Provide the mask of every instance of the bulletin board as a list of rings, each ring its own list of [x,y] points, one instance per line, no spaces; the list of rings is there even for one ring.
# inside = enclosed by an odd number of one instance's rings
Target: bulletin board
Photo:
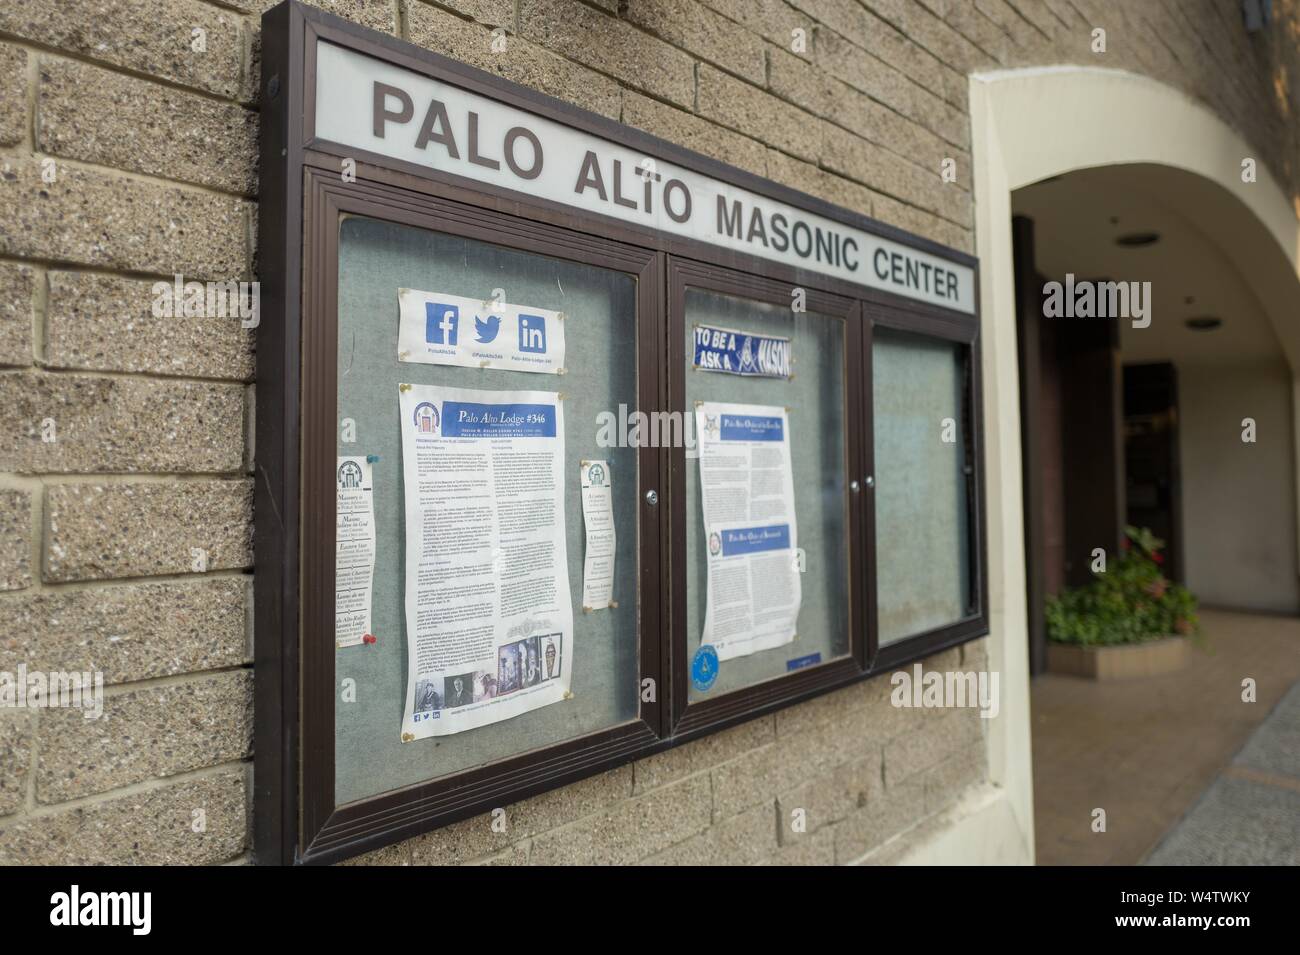
[[[597,446],[600,412],[637,404],[635,279],[629,275],[441,233],[363,217],[345,216],[339,224],[338,369],[338,414],[355,422],[355,443],[338,442],[338,455],[373,455],[377,541],[373,604],[374,643],[338,648],[338,677],[356,680],[356,702],[336,701],[336,797],[344,803],[455,773],[634,719],[638,694],[636,454],[633,448]],[[584,547],[583,515],[579,497],[579,461],[604,458],[610,465],[617,536],[615,607],[574,614],[572,698],[502,721],[452,735],[402,742],[399,731],[407,684],[404,600],[404,499],[397,386],[405,382],[494,390],[553,390],[563,394],[565,417],[565,509],[568,575],[573,607],[581,608]],[[486,301],[500,288],[508,301],[565,313],[567,352],[564,376],[398,362],[398,288],[411,288]]]
[[[256,347],[254,855],[258,863],[328,864],[484,814],[632,763],[987,633],[982,500],[977,260],[961,253],[295,1],[285,0],[262,16],[258,274],[262,293]],[[457,670],[416,667],[443,680],[442,703],[409,674],[407,517],[414,512],[424,541],[416,576],[435,558],[451,559],[423,520],[437,510],[407,486],[403,453],[431,447],[432,414],[401,405],[411,389],[545,394],[544,409],[563,409],[563,491],[542,508],[554,542],[546,558],[567,571],[567,594],[548,593],[536,617],[572,607],[569,664],[534,708],[503,706],[501,720],[412,724],[415,715],[461,717],[516,691],[448,698]],[[703,647],[714,537],[739,540],[704,528],[699,463],[681,443],[635,440],[631,416],[661,416],[681,428],[700,402],[778,408],[789,441],[790,494],[782,493],[797,524],[797,542],[782,544],[786,523],[739,528],[756,550],[798,551],[800,602],[792,623],[788,604],[780,632],[793,638],[737,655],[734,629],[710,680],[695,680]],[[565,322],[563,374],[518,371],[518,364],[401,361],[399,289],[470,303],[509,302]],[[358,590],[337,560],[339,500],[372,481],[374,563],[365,640],[345,605]],[[746,376],[692,366],[692,339],[697,325],[788,341],[791,374]],[[608,606],[583,608],[588,535],[582,463],[602,459],[612,480],[609,511],[617,540]],[[447,508],[471,542],[499,525]],[[957,447],[935,447],[931,417],[952,416]],[[503,440],[509,470],[522,475],[536,459]],[[767,481],[753,450],[741,470]]]
[[[787,674],[794,669],[819,665],[846,656],[850,652],[848,495],[846,351],[848,337],[844,318],[689,287],[684,296],[688,357],[697,324],[789,340],[794,359],[791,377],[748,377],[702,370],[691,364],[685,372],[687,408],[705,400],[787,408],[798,536],[801,594],[797,633],[792,643],[720,662],[716,682],[705,691],[692,682],[689,693],[692,701],[712,698]],[[707,601],[707,563],[705,531],[701,518],[699,462],[686,462],[687,653],[693,655],[701,644]]]
[[[882,326],[875,331],[872,350],[878,534],[891,541],[888,561],[877,564],[879,644],[886,645],[960,621],[972,611],[967,447],[969,424],[964,415],[966,376],[964,349],[956,344]]]

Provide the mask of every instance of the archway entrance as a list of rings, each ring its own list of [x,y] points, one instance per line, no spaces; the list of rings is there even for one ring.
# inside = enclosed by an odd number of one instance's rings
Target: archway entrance
[[[1150,165],[1112,165],[1068,173],[1014,191],[1027,591],[1030,650],[1037,858],[1041,863],[1137,864],[1212,783],[1288,687],[1300,679],[1300,576],[1297,548],[1291,369],[1251,289],[1199,216],[1198,192],[1217,187],[1188,173]],[[1102,683],[1073,673],[1077,648],[1048,642],[1048,602],[1092,584],[1098,568],[1113,579],[1133,566],[1122,550],[1126,527],[1146,529],[1164,544],[1156,553],[1167,586],[1134,590],[1139,606],[1162,600],[1170,584],[1184,585],[1200,600],[1200,632],[1179,668],[1165,674],[1148,659],[1125,678]],[[1238,686],[1245,675],[1257,681],[1257,703],[1243,706]],[[1102,650],[1118,661],[1134,658],[1132,645]],[[1105,811],[1107,832],[1094,832],[1092,815]]]
[[[1152,323],[1144,328],[1094,326],[1080,349],[1090,353],[1065,393],[1102,391],[1078,426],[1055,428],[1055,439],[1093,470],[1104,492],[1091,497],[1092,514],[1072,516],[1072,524],[1117,539],[1128,519],[1123,354],[1127,346],[1133,372],[1134,416],[1171,414],[1182,424],[1176,449],[1152,439],[1132,449],[1145,468],[1135,500],[1149,522],[1164,518],[1180,549],[1179,574],[1202,585],[1211,603],[1279,612],[1296,610],[1296,369],[1300,367],[1300,324],[1289,319],[1300,293],[1300,229],[1286,196],[1261,166],[1253,183],[1241,180],[1242,163],[1253,156],[1248,144],[1208,110],[1155,81],[1112,71],[1054,68],[975,75],[971,83],[977,246],[981,258],[992,626],[990,665],[1003,671],[1004,715],[989,729],[990,763],[995,782],[1005,787],[1019,833],[1033,843],[1036,778],[1030,759],[1031,647],[1040,651],[1041,608],[1027,605],[1050,568],[1032,544],[1041,527],[1026,536],[1025,501],[1036,490],[1023,471],[1021,400],[1043,401],[1041,392],[1022,393],[1012,215],[1038,216],[1034,231],[1051,241],[1033,243],[1050,269],[1090,280],[1118,278],[1120,248],[1139,252],[1141,245],[1115,246],[1124,228],[1168,233],[1170,257],[1159,274],[1121,276],[1152,283]],[[1222,408],[1213,399],[1216,389],[1248,386],[1261,412],[1238,417],[1269,418],[1273,441],[1268,468],[1222,472],[1223,459],[1202,444]],[[1215,553],[1224,538],[1207,502],[1188,520],[1187,495],[1211,503],[1218,492],[1251,498],[1252,481],[1265,469],[1272,475],[1266,498],[1277,506],[1272,512],[1238,508],[1231,530],[1268,523],[1269,548],[1260,563],[1273,575],[1264,587],[1257,572],[1232,576],[1244,553]],[[1231,310],[1234,341],[1191,330],[1184,321]],[[1086,790],[1077,794],[1083,815],[1061,819],[1087,845],[1097,796]],[[1225,696],[1242,679],[1229,668],[1188,693]],[[1140,747],[1111,765],[1115,773],[1135,774],[1140,768]],[[1152,716],[1135,714],[1134,738],[1150,741]],[[1021,275],[1022,291],[1031,290],[1061,276]],[[1165,210],[1161,226],[1143,227],[1128,219],[1156,213]],[[1204,288],[1180,293],[1174,288],[1190,277],[1204,280]],[[1070,539],[1062,512],[1059,547],[1068,550]],[[1097,209],[1103,197],[1125,213]],[[1269,706],[1261,692],[1255,713]],[[1048,732],[1034,722],[1041,743]],[[1063,554],[1057,572],[1069,573]],[[1042,515],[1041,498],[1029,513]]]

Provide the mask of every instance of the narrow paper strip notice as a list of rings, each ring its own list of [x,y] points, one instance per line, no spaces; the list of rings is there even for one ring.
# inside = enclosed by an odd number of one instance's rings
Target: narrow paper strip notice
[[[613,607],[613,588],[616,536],[612,507],[612,479],[608,463],[602,460],[580,462],[582,506],[586,531],[586,547],[584,563],[584,582],[582,604],[584,612]]]

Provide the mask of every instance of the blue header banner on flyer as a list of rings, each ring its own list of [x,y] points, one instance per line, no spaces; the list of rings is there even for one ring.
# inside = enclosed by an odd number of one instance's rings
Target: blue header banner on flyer
[[[721,418],[720,437],[721,441],[770,441],[779,442],[784,440],[784,423],[782,417],[771,417],[723,414]]]
[[[786,524],[764,527],[733,529],[724,529],[721,533],[722,556],[727,557],[763,551],[790,549],[790,528]]]
[[[501,437],[556,437],[555,405],[537,404],[509,404],[495,405],[448,401],[443,402],[443,436],[448,437],[486,438]]]
[[[695,326],[694,365],[699,369],[747,376],[770,377],[787,379],[791,377],[792,351],[791,342],[788,338],[768,337],[708,326]]]

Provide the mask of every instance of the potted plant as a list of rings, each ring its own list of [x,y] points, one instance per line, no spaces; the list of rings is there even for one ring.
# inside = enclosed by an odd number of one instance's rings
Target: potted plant
[[[1154,536],[1148,528],[1126,527],[1122,554],[1086,585],[1050,598],[1047,603],[1048,669],[1102,680],[1154,675],[1178,670],[1185,664],[1188,638],[1199,634],[1196,598],[1184,587],[1169,580],[1162,572],[1164,542]]]

